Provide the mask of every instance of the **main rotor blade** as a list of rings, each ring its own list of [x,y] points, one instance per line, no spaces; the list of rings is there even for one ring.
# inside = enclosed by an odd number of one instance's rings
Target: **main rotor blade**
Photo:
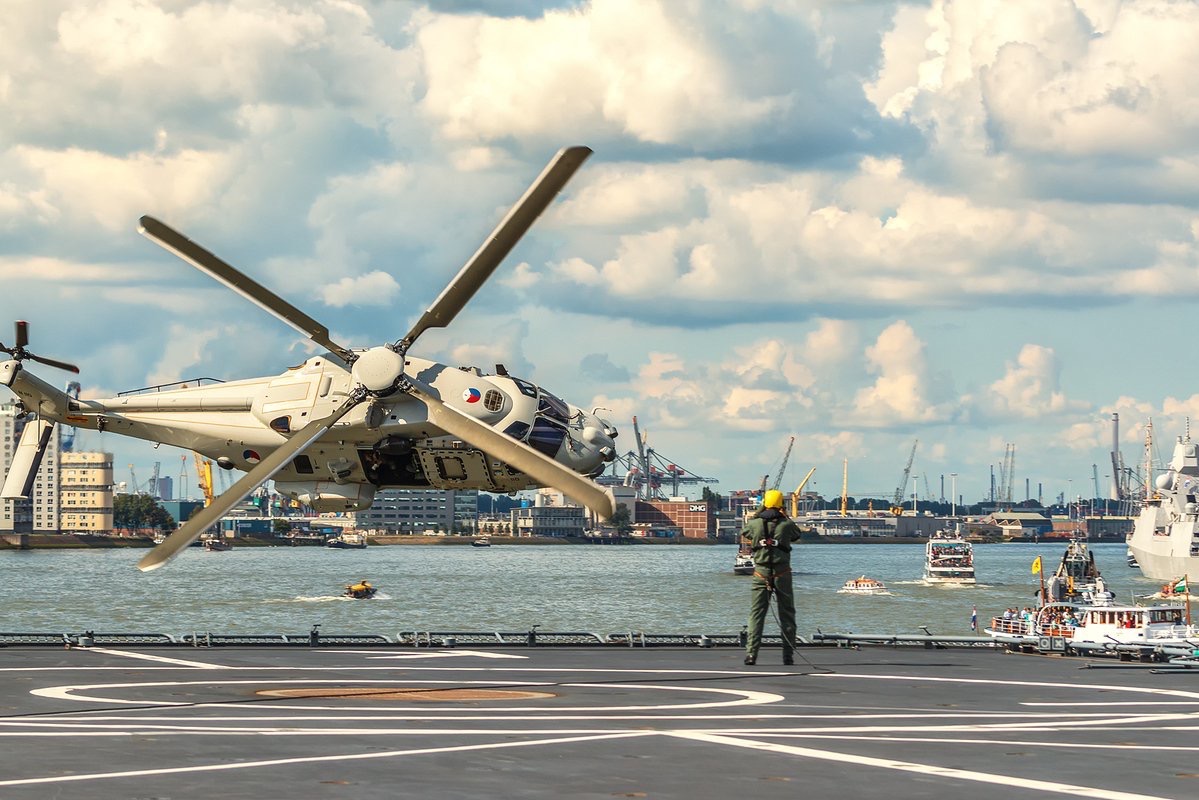
[[[28,343],[28,323],[25,321],[15,321],[16,341],[15,347],[19,349],[25,347]]]
[[[357,358],[355,354],[331,340],[327,328],[300,310],[204,248],[160,221],[148,215],[140,218],[139,232],[163,247],[274,315],[322,346],[332,351],[350,364]]]
[[[31,353],[26,353],[26,357],[39,363],[61,369],[78,374],[80,371],[77,366],[64,362],[35,355]]]
[[[603,519],[609,519],[615,510],[615,500],[610,492],[558,462],[480,421],[444,403],[426,388],[409,379],[413,386],[412,392],[427,405],[430,421],[446,432],[453,435],[514,467],[543,485],[555,488],[593,511]]]
[[[361,395],[351,395],[347,401],[329,416],[309,422],[284,444],[269,455],[209,505],[201,510],[142,559],[137,566],[141,571],[150,571],[163,566],[194,541],[207,529],[219,520],[239,502],[283,468],[289,461],[309,446],[362,400]]]
[[[404,339],[410,343],[430,328],[446,326],[476,293],[590,154],[593,150],[584,146],[575,146],[560,150],[526,192],[518,201],[476,252],[418,321]]]

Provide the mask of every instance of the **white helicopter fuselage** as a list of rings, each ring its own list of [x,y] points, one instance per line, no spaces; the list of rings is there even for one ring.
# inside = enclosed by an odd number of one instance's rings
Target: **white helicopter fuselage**
[[[353,386],[352,372],[328,354],[315,356],[277,376],[198,385],[196,381],[124,393],[109,399],[75,400],[23,369],[16,360],[0,363],[0,380],[17,394],[26,409],[65,425],[104,431],[193,450],[227,469],[249,470],[310,421],[328,416],[347,397]],[[399,392],[358,405],[274,476],[277,490],[322,512],[368,508],[379,488],[475,489],[496,492],[511,492],[539,485],[526,475],[431,424],[426,405],[407,393]],[[531,446],[580,474],[595,475],[613,457],[615,429],[605,420],[565,402],[533,384],[511,376],[485,374],[476,368],[455,367],[407,356],[404,371],[435,390],[445,404]]]

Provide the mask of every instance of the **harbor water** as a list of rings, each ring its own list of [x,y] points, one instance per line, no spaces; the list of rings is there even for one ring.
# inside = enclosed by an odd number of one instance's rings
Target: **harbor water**
[[[398,545],[346,551],[314,547],[245,547],[215,554],[191,547],[167,567],[145,575],[134,568],[143,549],[0,551],[0,628],[4,631],[193,633],[300,634],[319,624],[324,633],[378,633],[390,636],[411,631],[526,631],[535,625],[548,632],[736,633],[742,629],[748,608],[750,578],[731,574],[734,546],[677,546],[495,545],[491,547]],[[922,584],[923,546],[830,544],[799,546],[793,556],[800,633],[829,632],[908,634],[925,626],[935,634],[969,635],[972,606],[978,609],[979,630],[1005,607],[1035,605],[1038,581],[1030,566],[1040,554],[1050,575],[1064,553],[1064,542],[976,545],[977,586],[953,587]],[[1091,544],[1100,571],[1120,603],[1159,587],[1126,564],[1124,544]],[[864,596],[837,593],[844,580],[862,575],[884,581],[890,595]],[[365,578],[381,589],[375,600],[352,600],[339,596],[345,585]]]

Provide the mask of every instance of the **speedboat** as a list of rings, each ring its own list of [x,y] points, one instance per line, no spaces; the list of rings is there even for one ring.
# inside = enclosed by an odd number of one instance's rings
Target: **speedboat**
[[[739,575],[752,575],[754,571],[754,563],[751,554],[747,551],[738,551],[735,557],[733,569],[734,574]]]
[[[967,585],[976,583],[972,544],[964,539],[960,535],[939,530],[927,542],[923,580],[928,583]]]
[[[370,599],[374,597],[379,590],[364,580],[356,584],[346,586],[343,596],[349,597],[355,599]]]
[[[838,591],[840,593],[859,594],[866,595],[874,595],[887,593],[887,587],[880,581],[863,575],[858,578],[847,580]]]
[[[203,546],[206,551],[217,552],[228,551],[232,549],[232,544],[222,538],[212,536],[203,539]]]
[[[490,547],[491,543],[490,538],[487,536],[477,538],[471,542],[471,547]]]

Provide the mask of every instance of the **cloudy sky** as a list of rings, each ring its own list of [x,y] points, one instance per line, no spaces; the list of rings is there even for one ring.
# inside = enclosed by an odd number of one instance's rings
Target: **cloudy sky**
[[[586,143],[596,152],[453,327],[421,338],[418,355],[491,369],[497,361],[582,406],[608,406],[629,450],[634,414],[657,452],[728,490],[756,486],[796,436],[784,489],[815,465],[814,488],[838,495],[844,458],[852,494],[891,495],[915,441],[918,493],[950,494],[950,472],[967,502],[985,497],[1008,443],[1016,445],[1016,496],[1093,495],[1093,464],[1106,494],[1111,412],[1119,412],[1125,461],[1138,462],[1148,419],[1164,450],[1199,408],[1187,323],[1199,313],[1199,4],[1161,0],[937,0],[917,3],[828,0],[445,0],[423,3],[347,0],[7,0],[0,28],[0,320],[28,319],[34,352],[79,363],[86,397],[196,376],[239,378],[280,372],[309,351],[289,328],[137,235],[137,217],[148,212],[176,226],[325,323],[343,344],[375,345],[401,336],[560,146]],[[155,460],[177,476],[180,453],[92,432],[80,444],[113,451],[145,480]]]

